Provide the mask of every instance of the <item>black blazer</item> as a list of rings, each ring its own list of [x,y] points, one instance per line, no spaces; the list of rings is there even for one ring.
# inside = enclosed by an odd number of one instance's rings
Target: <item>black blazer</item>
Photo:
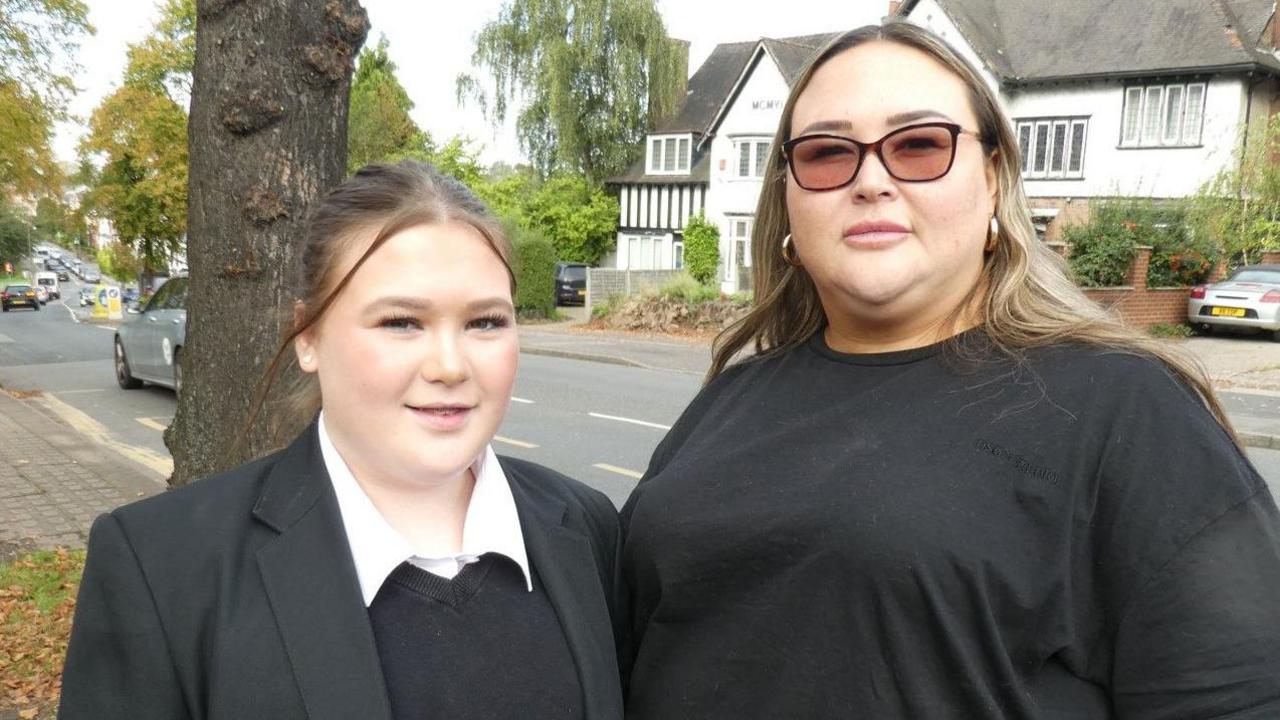
[[[59,715],[63,719],[234,718],[391,719],[377,650],[314,423],[285,450],[231,471],[102,515],[94,523],[65,666]],[[610,608],[618,553],[618,527],[615,509],[604,495],[549,469],[517,459],[499,458],[514,495],[528,554],[558,615],[579,674],[587,719],[623,717]]]

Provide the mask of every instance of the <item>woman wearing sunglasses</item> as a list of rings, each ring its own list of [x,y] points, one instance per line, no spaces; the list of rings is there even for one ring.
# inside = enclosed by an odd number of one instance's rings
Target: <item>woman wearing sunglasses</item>
[[[1021,186],[1017,143],[996,99],[978,73],[937,37],[904,22],[850,31],[820,52],[792,87],[765,176],[753,237],[755,307],[717,342],[708,383],[661,444],[623,512],[625,575],[632,635],[623,653],[629,717],[1103,718],[1280,718],[1280,519],[1266,485],[1240,451],[1203,373],[1159,343],[1120,325],[1077,291],[1060,259],[1036,239]],[[729,361],[750,344],[756,354],[731,366]]]

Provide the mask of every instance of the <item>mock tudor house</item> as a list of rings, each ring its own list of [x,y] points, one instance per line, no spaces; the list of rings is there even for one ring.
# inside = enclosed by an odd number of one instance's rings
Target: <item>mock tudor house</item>
[[[1111,196],[1175,198],[1188,196],[1235,159],[1246,144],[1280,108],[1280,64],[1274,0],[1018,0],[909,0],[890,3],[889,13],[928,28],[943,37],[980,70],[1012,119],[1022,155],[1024,183],[1038,230],[1047,241],[1059,238],[1062,225],[1086,219],[1090,199]],[[720,288],[729,293],[749,286],[750,234],[764,165],[789,89],[810,57],[835,33],[718,45],[689,81],[687,98],[677,114],[648,135],[644,157],[610,183],[621,199],[616,249],[605,265],[634,270],[682,268],[682,231],[689,217],[701,210],[721,230]]]
[[[605,261],[620,270],[678,269],[683,266],[683,230],[689,218],[701,211],[720,228],[721,241],[719,277],[723,291],[732,292],[749,285],[750,238],[763,169],[789,88],[810,56],[833,36],[825,34],[718,45],[688,81],[686,100],[676,115],[648,135],[644,156],[632,165],[625,174],[608,182],[619,193],[620,211],[616,252]]]

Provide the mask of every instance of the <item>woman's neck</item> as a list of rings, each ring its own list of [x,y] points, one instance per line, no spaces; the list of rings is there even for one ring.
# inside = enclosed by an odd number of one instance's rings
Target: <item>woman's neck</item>
[[[429,484],[363,479],[356,473],[356,481],[385,520],[408,541],[418,556],[439,557],[457,554],[461,551],[465,521],[475,483],[474,473],[469,467],[453,480]]]

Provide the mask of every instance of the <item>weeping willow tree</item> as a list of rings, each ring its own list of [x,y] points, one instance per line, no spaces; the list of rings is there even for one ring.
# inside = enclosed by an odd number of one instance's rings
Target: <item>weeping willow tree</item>
[[[497,17],[476,34],[473,67],[488,71],[491,86],[470,73],[457,76],[458,102],[474,101],[495,126],[504,123],[512,101],[525,101],[517,117],[517,132],[522,149],[544,178],[557,170],[580,173],[594,184],[623,170],[638,155],[646,130],[672,113],[684,94],[687,64],[687,44],[669,39],[653,0],[507,0]]]

